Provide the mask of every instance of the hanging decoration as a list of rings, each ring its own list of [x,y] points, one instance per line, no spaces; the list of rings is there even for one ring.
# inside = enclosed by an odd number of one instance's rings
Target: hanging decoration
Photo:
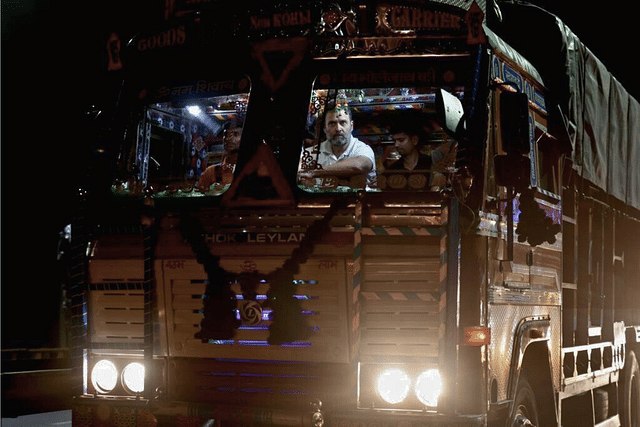
[[[556,241],[555,235],[561,231],[561,224],[554,223],[553,219],[547,216],[545,212],[534,199],[534,192],[530,187],[521,193],[519,200],[519,210],[520,208],[519,222],[516,231],[520,243],[528,242],[533,247],[540,245],[546,242],[553,245]]]

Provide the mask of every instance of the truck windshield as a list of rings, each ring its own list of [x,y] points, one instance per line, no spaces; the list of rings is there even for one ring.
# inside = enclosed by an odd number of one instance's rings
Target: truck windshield
[[[455,164],[456,144],[442,129],[436,120],[436,92],[441,86],[426,85],[422,86],[350,87],[338,88],[323,84],[323,76],[319,76],[312,90],[306,132],[298,172],[298,184],[301,189],[312,192],[331,192],[365,188],[371,191],[425,191],[436,190],[446,185],[447,173]],[[453,86],[445,89],[462,99],[465,88]]]
[[[135,141],[131,141],[132,146],[128,161],[129,181],[120,183],[117,190],[134,192],[140,187],[151,186],[157,196],[221,194],[228,188],[232,180],[243,131],[246,108],[249,98],[250,82],[246,79],[219,81],[192,81],[163,86],[154,89],[135,125]]]

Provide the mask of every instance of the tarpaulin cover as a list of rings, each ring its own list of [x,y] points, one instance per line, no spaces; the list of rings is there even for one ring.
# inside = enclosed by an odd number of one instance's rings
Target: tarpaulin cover
[[[640,105],[611,74],[602,63],[574,34],[558,21],[558,25],[562,27],[568,48],[567,51],[570,100],[566,114],[575,127],[572,143],[573,147],[572,155],[574,168],[581,176],[616,198],[640,210]]]
[[[572,147],[573,167],[579,175],[617,199],[640,210],[640,105],[608,70],[605,66],[560,19],[536,6],[524,3],[500,3],[503,19],[493,23],[492,28],[536,67],[550,92],[551,101],[560,107]],[[551,109],[553,114],[557,113],[557,107]]]

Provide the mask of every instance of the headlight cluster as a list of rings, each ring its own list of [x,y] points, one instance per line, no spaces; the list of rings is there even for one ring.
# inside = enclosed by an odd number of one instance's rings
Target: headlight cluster
[[[361,370],[361,405],[365,407],[371,406],[382,407],[387,405],[391,408],[415,409],[430,408],[436,408],[443,389],[443,382],[439,371],[434,368],[421,371],[409,366],[389,367],[377,366],[366,366]],[[375,395],[369,392],[370,388],[375,389]]]
[[[376,391],[383,400],[391,404],[398,404],[404,401],[408,397],[412,387],[415,395],[422,404],[428,407],[436,407],[442,390],[442,381],[438,369],[432,369],[422,372],[413,383],[407,373],[400,369],[394,368],[382,372],[378,377],[376,383]]]
[[[120,373],[112,360],[103,359],[96,362],[91,371],[90,379],[93,386],[97,393],[102,394],[111,393],[117,386],[119,381],[125,391],[130,394],[137,394],[144,391],[144,382],[145,370],[144,365],[138,362],[133,362],[126,364]]]
[[[422,373],[416,381],[415,388],[416,397],[426,406],[431,407],[437,407],[438,399],[442,391],[442,380],[439,371],[436,369],[432,369]]]
[[[411,382],[407,374],[403,371],[399,369],[390,369],[379,375],[376,382],[376,389],[379,395],[387,402],[393,404],[398,404],[405,400],[409,392],[410,388]]]

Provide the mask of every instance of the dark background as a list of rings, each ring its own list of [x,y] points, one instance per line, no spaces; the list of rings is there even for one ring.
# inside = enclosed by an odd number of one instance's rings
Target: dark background
[[[56,263],[58,235],[74,211],[75,190],[86,174],[91,135],[84,133],[83,116],[89,106],[98,100],[102,84],[100,70],[104,69],[105,36],[109,30],[144,26],[144,22],[161,16],[163,0],[100,1],[2,0],[1,90],[1,169],[2,243],[1,252],[2,348],[57,346],[57,330],[60,270]],[[602,61],[631,94],[640,99],[637,64],[639,16],[631,2],[606,2],[619,8],[598,6],[604,3],[572,0],[540,0],[533,2],[558,15]]]
[[[93,138],[87,130],[85,113],[93,103],[100,104],[105,55],[106,31],[130,27],[162,13],[163,1],[133,0],[98,1],[2,0],[1,93],[1,171],[2,241],[1,254],[2,348],[41,347],[57,346],[61,274],[60,265],[56,262],[58,235],[75,211],[77,188],[85,179]],[[155,2],[155,16],[143,6]]]

